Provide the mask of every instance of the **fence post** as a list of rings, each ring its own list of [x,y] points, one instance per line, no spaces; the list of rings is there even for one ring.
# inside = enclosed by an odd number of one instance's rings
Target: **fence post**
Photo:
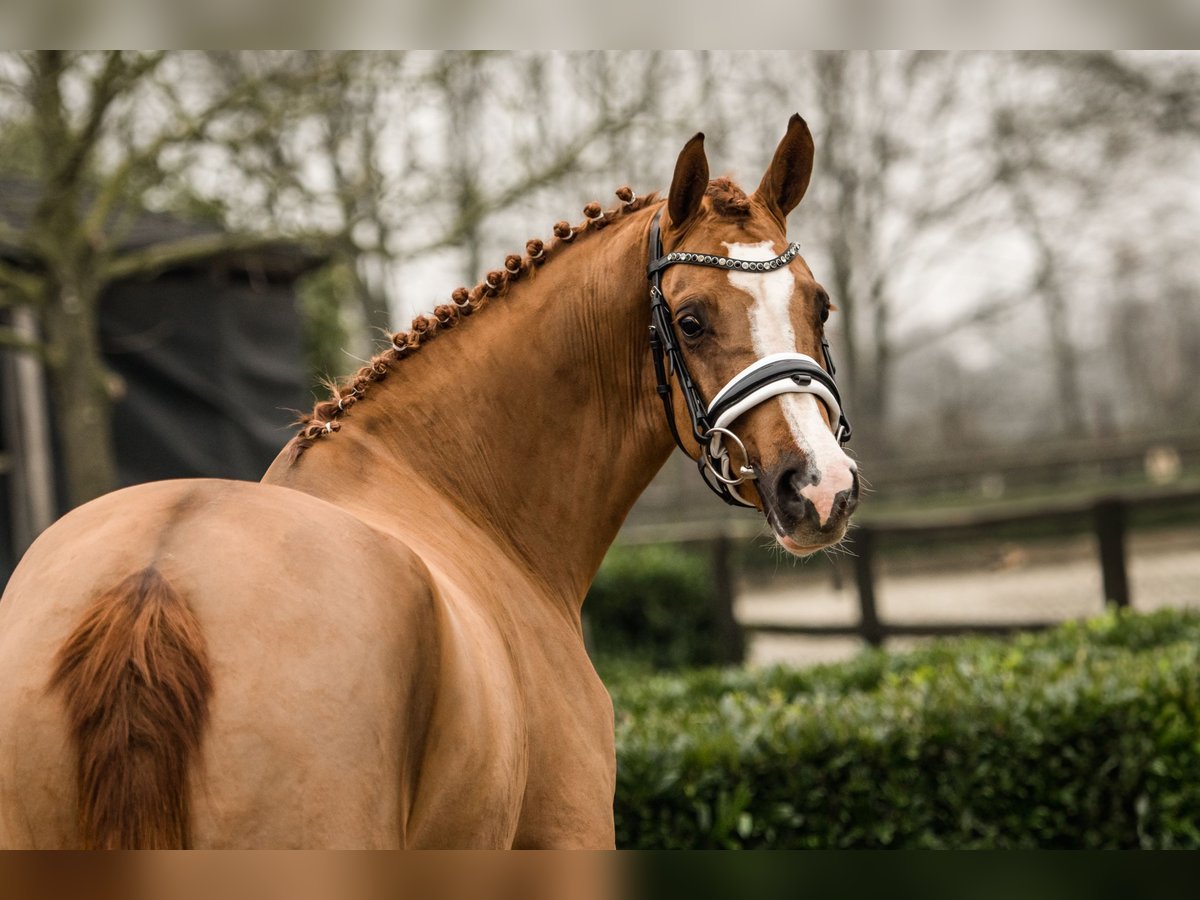
[[[734,595],[733,576],[730,563],[731,541],[723,534],[715,538],[710,545],[712,574],[715,592],[717,641],[722,663],[741,664],[745,657],[745,638],[743,630],[734,615]]]
[[[850,551],[854,560],[855,579],[860,603],[860,619],[859,630],[864,640],[871,646],[878,647],[883,644],[884,632],[877,613],[876,602],[873,558],[875,541],[875,535],[869,526],[860,526],[849,532]]]
[[[1096,502],[1094,509],[1095,530],[1102,574],[1105,604],[1112,603],[1121,608],[1130,607],[1130,595],[1126,563],[1125,536],[1125,504],[1119,499],[1108,499]]]

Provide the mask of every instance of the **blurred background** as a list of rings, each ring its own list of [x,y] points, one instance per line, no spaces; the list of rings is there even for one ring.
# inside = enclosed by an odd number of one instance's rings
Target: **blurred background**
[[[173,475],[257,478],[285,441],[295,410],[308,408],[320,378],[354,370],[386,331],[431,308],[549,227],[628,182],[640,193],[667,187],[678,148],[703,129],[713,170],[755,185],[792,111],[809,119],[819,151],[812,187],[789,229],[837,305],[831,334],[862,471],[871,487],[850,544],[801,565],[774,550],[757,517],[728,509],[708,495],[684,459],[675,457],[635,510],[588,603],[590,639],[598,654],[638,654],[661,664],[830,660],[868,644],[902,645],[930,634],[1035,628],[1116,605],[1181,605],[1200,601],[1200,255],[1194,251],[1200,218],[1200,57],[1193,53],[656,52],[394,53],[2,53],[0,61],[0,580],[39,531],[68,508],[118,486]]]

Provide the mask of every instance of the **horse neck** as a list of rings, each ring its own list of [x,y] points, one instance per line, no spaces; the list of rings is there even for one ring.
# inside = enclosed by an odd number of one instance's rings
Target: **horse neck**
[[[342,421],[341,431],[319,440],[291,464],[282,455],[266,477],[396,525],[405,535],[417,532],[420,524],[444,522],[448,505],[471,530],[479,528],[575,612],[629,509],[670,453],[671,442],[655,392],[646,334],[649,322],[645,267],[649,212],[642,212],[559,250],[531,277],[515,283],[471,317],[400,362]],[[468,536],[423,534],[424,540],[461,542],[471,553]]]

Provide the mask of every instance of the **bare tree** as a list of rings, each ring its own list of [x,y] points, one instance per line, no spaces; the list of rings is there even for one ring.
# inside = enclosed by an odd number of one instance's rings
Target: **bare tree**
[[[453,258],[460,277],[468,281],[480,276],[486,252],[497,252],[490,225],[516,208],[527,208],[548,192],[560,191],[603,166],[597,162],[640,126],[654,90],[657,55],[632,55],[618,61],[600,53],[571,58],[544,54],[451,52],[436,54],[320,54],[338,74],[309,90],[304,109],[286,129],[273,124],[242,136],[228,165],[261,186],[249,193],[236,183],[216,186],[205,198],[221,207],[229,221],[248,223],[261,214],[271,217],[275,231],[319,226],[331,235],[340,260],[352,269],[364,322],[375,329],[387,328],[392,313],[421,304],[423,297],[406,302],[404,270],[433,258]],[[227,67],[253,64],[257,57],[233,59]],[[246,197],[269,199],[247,208]]]
[[[272,72],[222,85],[203,58],[120,52],[89,54],[42,51],[11,56],[4,61],[16,103],[13,116],[27,125],[36,152],[32,156],[39,195],[30,220],[22,226],[0,223],[0,240],[16,251],[17,261],[0,262],[0,284],[4,289],[4,303],[25,305],[36,312],[42,337],[33,341],[11,332],[0,332],[0,342],[36,353],[44,360],[54,401],[69,503],[79,504],[112,488],[116,472],[111,439],[112,383],[101,356],[98,328],[98,302],[106,286],[116,280],[151,274],[184,262],[258,246],[264,237],[217,233],[133,250],[122,250],[122,242],[148,190],[163,180],[171,167],[171,155],[211,140],[223,125],[252,109],[256,95],[272,78],[290,82],[295,72]],[[151,116],[145,110],[157,107],[161,113]]]
[[[1146,320],[1165,315],[1172,296],[1179,295],[1176,266],[1157,251],[1173,241],[1161,215],[1135,248],[1129,230],[1143,209],[1165,209],[1171,202],[1173,169],[1197,166],[1192,138],[1200,127],[1200,67],[1194,59],[1104,52],[1080,54],[1023,54],[998,57],[989,90],[996,180],[1007,200],[1012,221],[1034,251],[1027,291],[1040,302],[1047,327],[1046,356],[1054,388],[1054,414],[1059,432],[1080,437],[1101,426],[1107,431],[1118,416],[1111,406],[1115,398],[1096,393],[1105,378],[1085,378],[1087,349],[1077,327],[1097,318],[1098,307],[1111,296],[1113,321],[1144,332],[1158,328]],[[1129,289],[1133,283],[1168,303],[1150,303]],[[1176,316],[1179,336],[1187,332],[1186,320]],[[1100,261],[1111,258],[1117,264],[1114,271]],[[1098,330],[1092,340],[1105,341]],[[1090,398],[1084,381],[1093,385]]]
[[[829,269],[824,278],[841,312],[841,335],[846,354],[845,389],[866,441],[885,445],[896,359],[908,350],[897,326],[897,317],[931,301],[920,293],[948,240],[962,240],[989,220],[990,171],[978,161],[979,135],[964,107],[973,84],[968,60],[953,54],[893,53],[816,53],[811,62],[819,140],[819,178],[806,220],[816,224]]]
[[[35,214],[24,229],[1,225],[0,239],[33,262],[0,266],[5,301],[36,309],[44,342],[0,330],[2,345],[42,356],[55,400],[69,499],[75,505],[112,488],[115,478],[110,429],[113,387],[103,365],[97,329],[97,303],[107,284],[223,252],[249,249],[286,234],[328,248],[341,276],[327,281],[331,303],[352,306],[363,326],[386,329],[396,306],[401,267],[440,252],[461,252],[463,276],[474,278],[482,263],[485,224],[508,209],[595,167],[595,148],[634,129],[653,95],[656,55],[628,55],[603,91],[585,75],[615,63],[600,55],[578,58],[484,54],[240,53],[78,54],[43,52],[4,57],[15,100],[7,119],[17,127],[28,127],[36,144],[33,168],[41,193]],[[121,243],[138,211],[151,201],[177,208],[202,208],[229,231],[132,250]],[[510,123],[508,135],[495,135],[498,116]]]

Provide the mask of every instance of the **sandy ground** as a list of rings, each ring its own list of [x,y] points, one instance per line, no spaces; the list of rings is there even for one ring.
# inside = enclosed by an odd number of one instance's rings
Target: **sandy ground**
[[[998,555],[994,565],[961,571],[892,571],[881,565],[877,583],[879,614],[884,622],[917,622],[1054,620],[1095,615],[1103,609],[1100,567],[1088,543],[1063,544],[1060,553],[1026,552],[1016,547]],[[1200,606],[1200,531],[1192,530],[1134,536],[1129,543],[1129,569],[1134,609],[1146,611],[1165,606]],[[778,576],[766,583],[741,585],[736,610],[739,621],[752,628],[754,623],[852,623],[858,620],[857,595],[851,583],[836,589],[830,577],[814,577],[810,571]],[[802,665],[846,659],[859,651],[863,644],[855,638],[758,635],[749,635],[749,662],[760,666],[780,662]],[[890,649],[913,645],[918,640],[896,639],[888,643]]]

